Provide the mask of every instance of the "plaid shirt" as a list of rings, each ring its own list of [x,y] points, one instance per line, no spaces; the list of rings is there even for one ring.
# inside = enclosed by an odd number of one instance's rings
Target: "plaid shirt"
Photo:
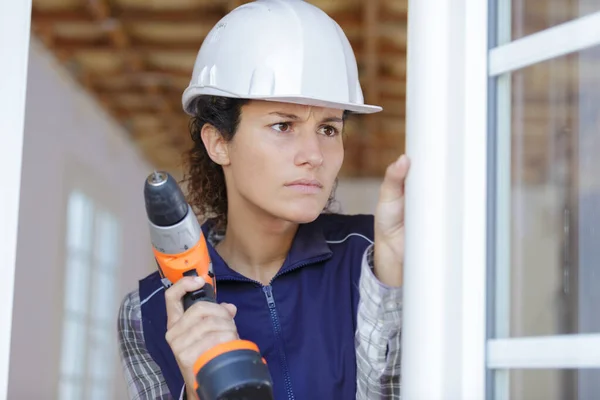
[[[370,245],[363,257],[361,275],[359,282],[359,292],[360,296],[357,319],[357,328],[355,336],[357,369],[357,400],[385,400],[400,399],[400,388],[402,304],[402,288],[391,288],[384,285],[377,280],[372,271],[373,261],[373,245]],[[121,360],[131,400],[140,400],[173,399],[166,384],[159,367],[153,360],[145,347],[141,316],[141,303],[137,289],[126,296],[119,310],[118,325],[118,334]],[[183,400],[185,393],[185,386],[177,397]]]

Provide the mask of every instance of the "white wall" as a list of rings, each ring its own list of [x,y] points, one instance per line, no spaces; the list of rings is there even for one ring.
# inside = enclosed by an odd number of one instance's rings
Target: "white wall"
[[[151,170],[121,129],[73,82],[44,49],[34,42],[30,51],[18,241],[8,399],[56,399],[60,355],[64,268],[64,253],[65,209],[69,185],[79,181],[91,187],[108,188],[102,191],[106,201],[115,206],[120,217],[123,230],[124,246],[120,284],[117,290],[120,299],[124,293],[136,287],[137,280],[153,270],[145,217],[142,188],[144,178]],[[126,398],[126,391],[117,357],[115,352],[115,398]],[[115,334],[117,310],[115,309]]]

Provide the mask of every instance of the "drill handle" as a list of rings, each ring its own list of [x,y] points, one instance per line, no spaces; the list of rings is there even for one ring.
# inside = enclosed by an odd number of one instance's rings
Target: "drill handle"
[[[200,301],[216,302],[215,278],[213,274],[210,270],[204,275],[201,277],[204,278],[205,283],[202,288],[195,291],[186,293],[183,298],[183,302],[184,310],[185,311],[194,304]],[[198,276],[198,272],[196,269],[192,269],[183,273],[184,276]]]
[[[216,299],[214,288],[209,282],[206,282],[203,287],[195,291],[186,293],[183,298],[183,303],[184,311],[186,310],[194,304],[200,301],[207,301],[215,303]]]

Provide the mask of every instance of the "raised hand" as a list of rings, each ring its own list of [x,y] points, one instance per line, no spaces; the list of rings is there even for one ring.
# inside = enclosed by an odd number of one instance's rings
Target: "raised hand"
[[[375,215],[374,236],[375,240],[374,253],[374,273],[381,282],[389,286],[402,286],[403,269],[405,246],[404,210],[405,199],[404,194],[405,183],[410,167],[410,159],[403,154],[398,160],[388,166],[384,179],[380,187],[380,193]]]

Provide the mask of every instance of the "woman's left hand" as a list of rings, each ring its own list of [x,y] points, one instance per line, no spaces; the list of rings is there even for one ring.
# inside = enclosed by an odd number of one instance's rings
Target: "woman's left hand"
[[[402,285],[403,268],[405,248],[404,205],[404,193],[405,181],[410,168],[410,161],[407,156],[403,155],[387,168],[384,179],[381,185],[378,203],[375,214],[374,236],[375,240],[374,253],[374,273],[381,282],[389,286],[398,287]]]

